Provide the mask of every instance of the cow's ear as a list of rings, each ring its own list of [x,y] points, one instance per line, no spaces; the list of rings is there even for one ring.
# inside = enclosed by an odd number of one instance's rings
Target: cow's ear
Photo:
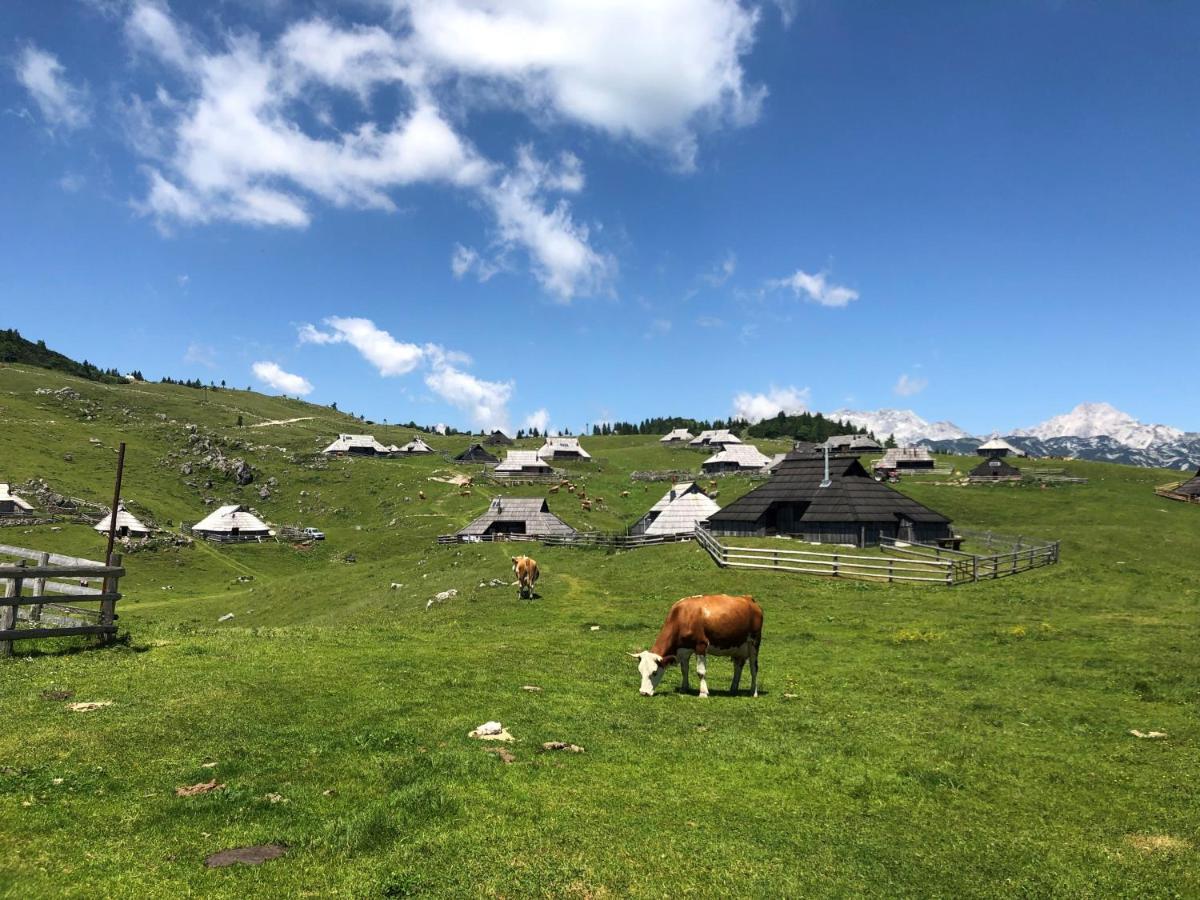
[[[517,561],[517,557],[513,556],[515,557],[511,557],[511,562],[515,565]]]

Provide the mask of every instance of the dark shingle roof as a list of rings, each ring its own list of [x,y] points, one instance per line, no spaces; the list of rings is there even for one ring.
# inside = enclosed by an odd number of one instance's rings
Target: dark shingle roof
[[[1198,471],[1195,477],[1181,484],[1174,492],[1188,496],[1200,497],[1200,471]]]
[[[576,531],[549,511],[548,504],[545,498],[494,498],[490,503],[488,510],[459,531],[459,535],[483,535],[492,524],[498,522],[523,522],[525,526],[525,533],[533,535],[572,535]]]
[[[500,462],[498,458],[483,448],[481,444],[475,443],[458,455],[454,457],[455,461],[464,462],[496,463]]]
[[[969,472],[969,477],[1021,477],[1020,470],[999,457],[986,459]]]
[[[824,457],[793,451],[782,461],[766,483],[738,499],[710,517],[711,522],[731,521],[756,522],[776,503],[803,504],[800,520],[812,523],[848,522],[894,524],[901,515],[915,523],[948,524],[950,519],[930,509],[883,483],[875,481],[855,456],[830,455],[830,486],[820,488],[824,475]]]

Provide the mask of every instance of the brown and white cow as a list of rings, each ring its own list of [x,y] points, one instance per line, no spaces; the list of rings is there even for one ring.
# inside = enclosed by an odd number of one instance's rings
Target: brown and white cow
[[[538,564],[535,560],[527,556],[516,556],[511,558],[513,566],[513,570],[518,582],[518,599],[524,598],[527,593],[530,600],[534,598],[534,587],[540,575]]]
[[[679,600],[672,606],[652,649],[629,654],[637,659],[641,681],[640,694],[652,697],[669,665],[677,660],[682,670],[682,690],[688,691],[689,657],[695,653],[697,674],[700,680],[699,697],[707,697],[706,664],[708,655],[733,657],[734,669],[731,693],[737,692],[743,667],[749,660],[751,672],[751,693],[757,698],[758,655],[763,623],[763,611],[750,596],[700,595]]]

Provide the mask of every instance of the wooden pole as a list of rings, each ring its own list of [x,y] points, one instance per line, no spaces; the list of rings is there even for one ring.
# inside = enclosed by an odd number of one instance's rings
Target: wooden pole
[[[101,601],[99,623],[102,627],[113,627],[115,620],[115,600],[108,599]],[[119,587],[118,576],[110,575],[103,580],[103,590],[106,595],[114,595],[118,593]],[[108,566],[120,566],[122,559],[121,554],[112,554],[105,559]],[[108,644],[112,643],[115,637],[113,632],[101,634],[101,643]]]
[[[15,605],[0,608],[0,631],[16,630],[19,606]],[[6,584],[5,595],[6,599],[11,598],[19,599],[21,595],[23,579],[19,576],[8,580]],[[0,658],[9,657],[13,655],[13,643],[11,639],[0,641]],[[26,567],[26,560],[21,560],[16,565],[20,567]]]
[[[113,500],[111,510],[105,558],[106,562],[112,554],[115,540],[118,507],[120,502],[124,461],[126,446],[125,442],[121,442],[119,448]]]

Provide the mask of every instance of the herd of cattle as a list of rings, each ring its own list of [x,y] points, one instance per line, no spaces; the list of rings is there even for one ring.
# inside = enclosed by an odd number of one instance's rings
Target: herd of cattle
[[[737,694],[744,665],[749,661],[751,676],[750,694],[757,698],[758,657],[763,621],[762,608],[749,596],[720,595],[692,595],[673,604],[653,645],[649,650],[628,654],[636,660],[641,678],[640,693],[644,696],[653,696],[668,667],[678,661],[682,675],[682,691],[689,691],[689,660],[695,654],[700,698],[708,697],[709,692],[706,677],[708,655],[732,657],[734,672],[730,692]],[[522,555],[510,558],[518,587],[518,598],[534,598],[534,587],[540,575],[538,563],[530,557]]]

